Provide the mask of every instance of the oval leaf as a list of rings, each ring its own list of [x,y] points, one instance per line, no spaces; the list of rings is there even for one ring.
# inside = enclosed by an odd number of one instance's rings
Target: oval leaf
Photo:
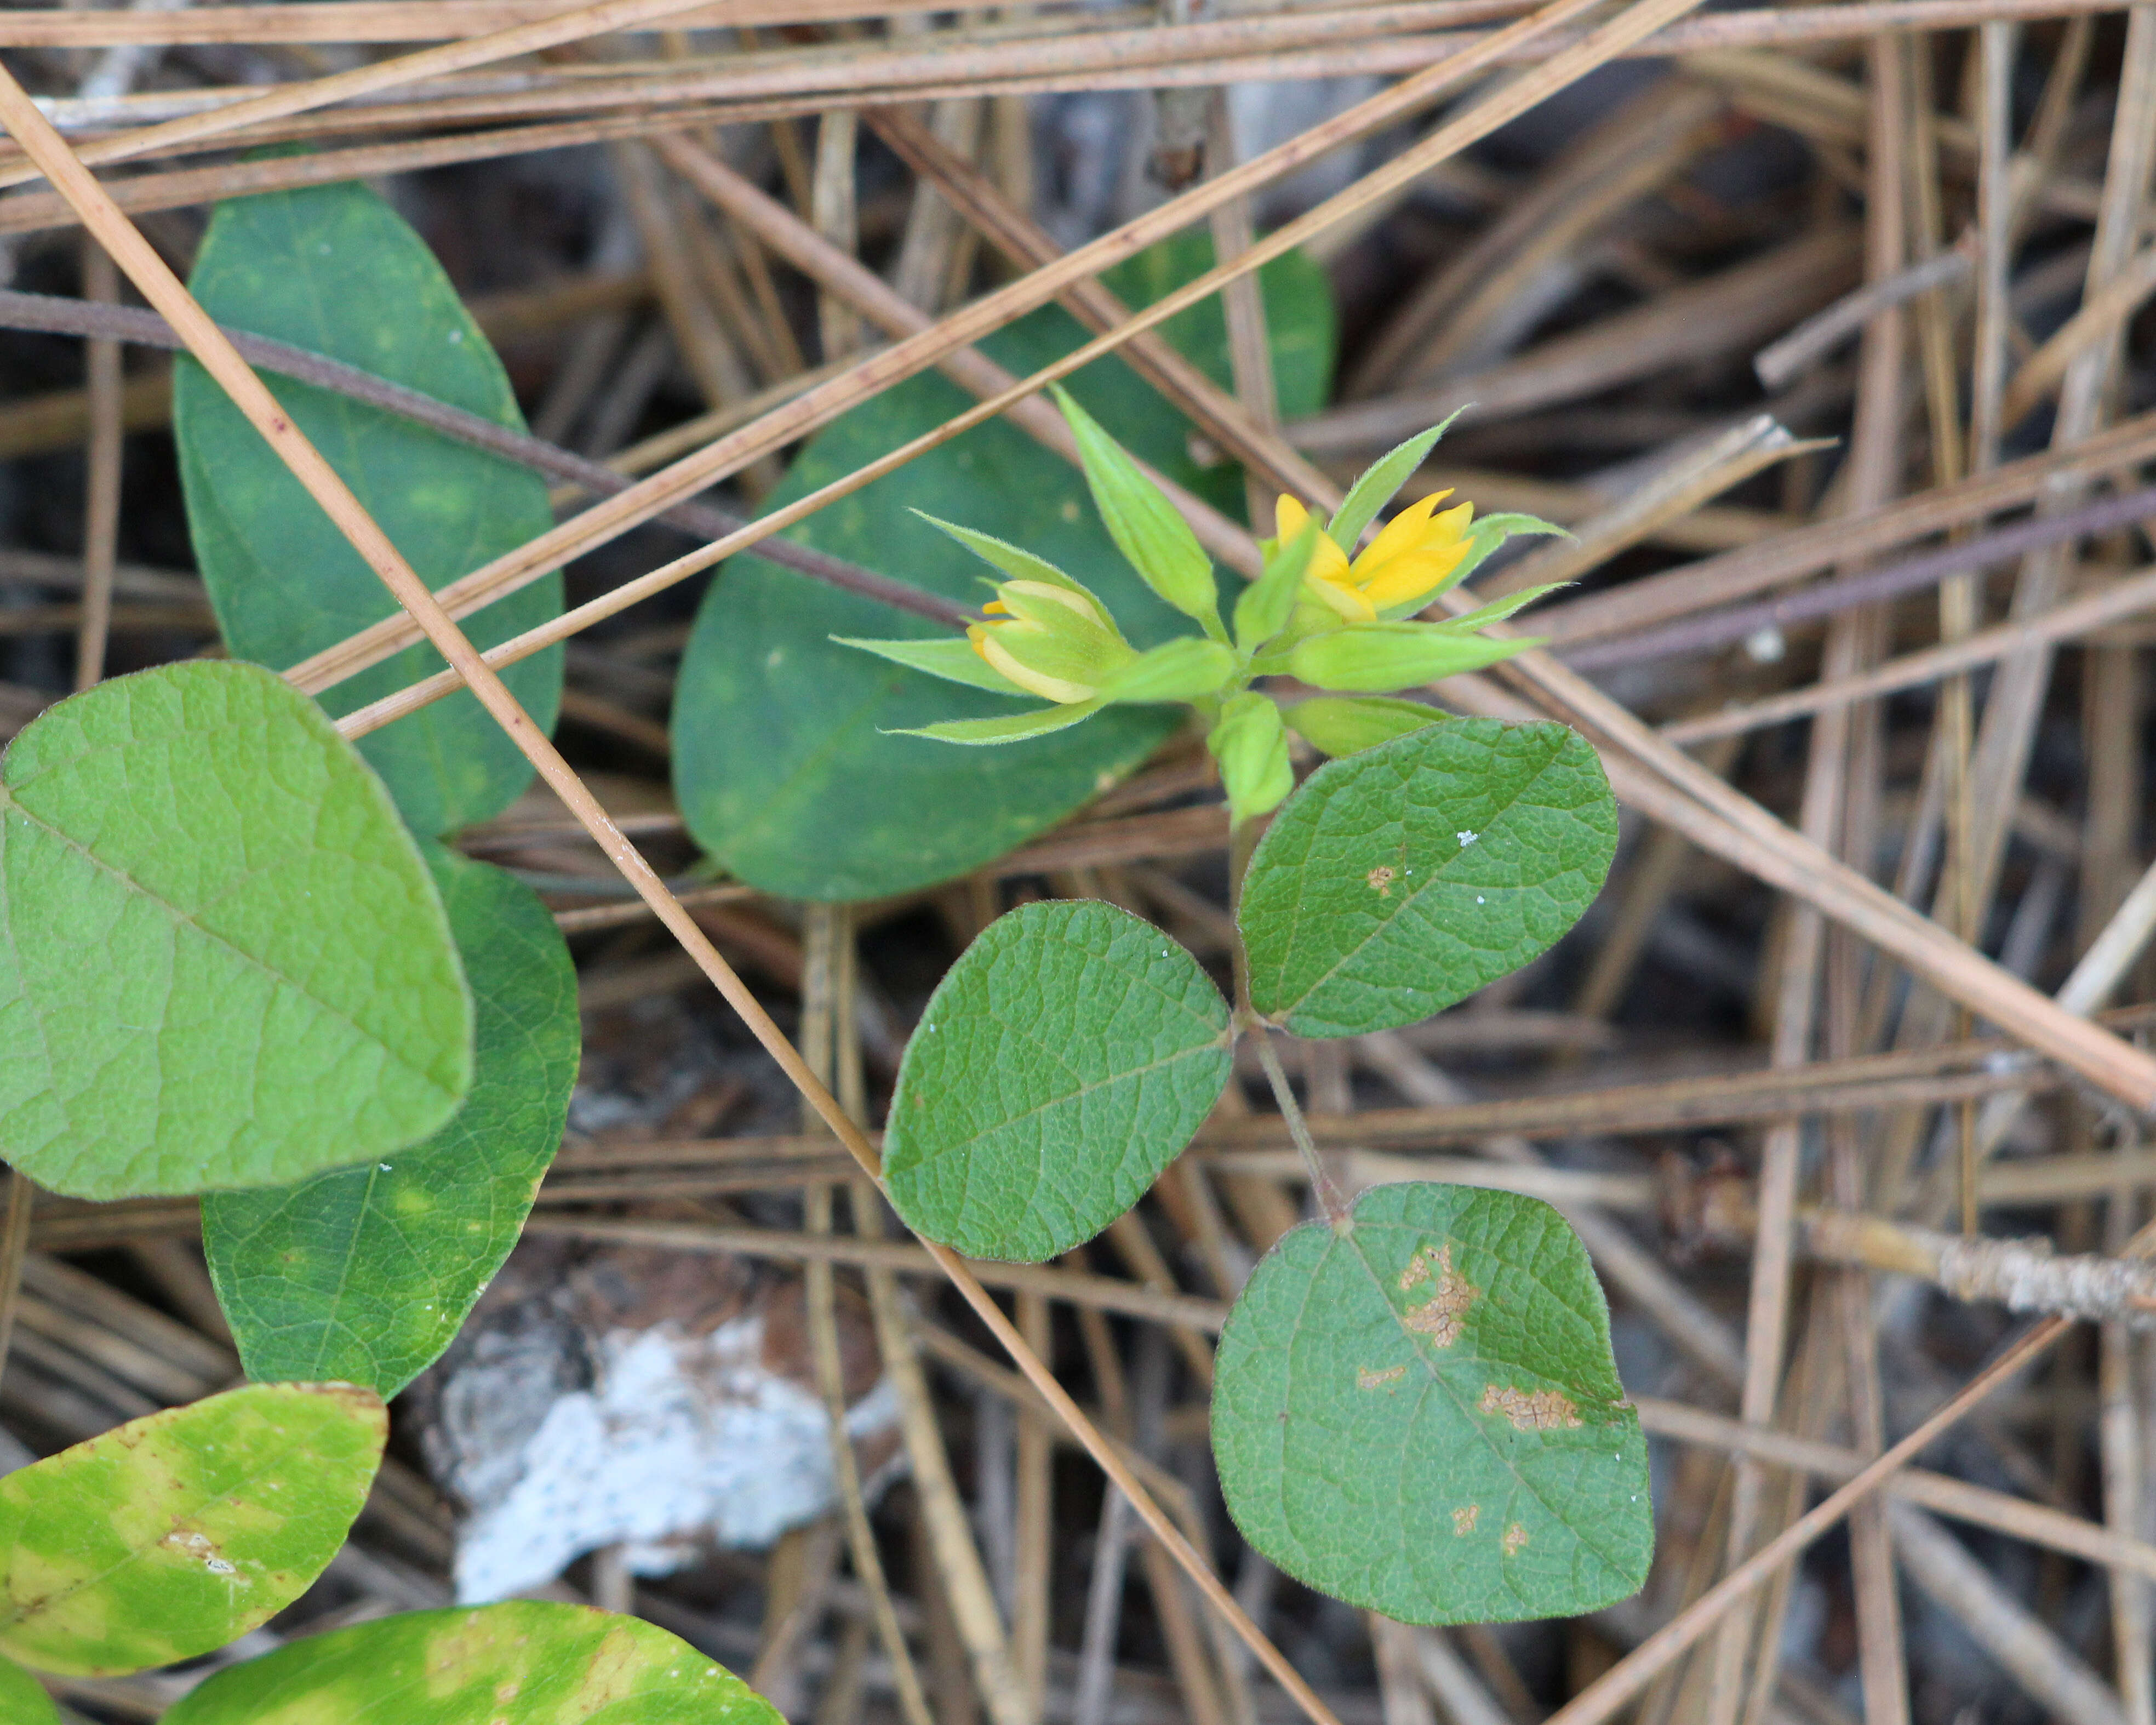
[[[118,1675],[198,1656],[237,1639],[300,1596],[335,1555],[365,1500],[387,1439],[387,1410],[372,1392],[340,1384],[247,1387],[135,1420],[0,1479],[0,1652],[36,1668],[69,1676]]]
[[[1346,1230],[1309,1224],[1292,1230],[1260,1261],[1219,1337],[1212,1420],[1213,1445],[1228,1509],[1254,1548],[1288,1574],[1326,1594],[1410,1624],[1477,1623],[1587,1612],[1632,1594],[1645,1582],[1653,1547],[1645,1442],[1611,1359],[1606,1303],[1582,1245],[1557,1211],[1522,1195],[1417,1182],[1365,1192]]]
[[[0,1658],[0,1717],[13,1725],[60,1725],[59,1716],[48,1692],[38,1681],[20,1666]]]
[[[731,561],[707,593],[683,662],[673,720],[675,789],[691,833],[732,873],[767,891],[802,899],[861,900],[901,893],[966,873],[1050,826],[1134,767],[1183,721],[1174,711],[1118,709],[1009,748],[961,752],[916,732],[947,721],[1000,719],[1037,703],[954,686],[835,643],[829,638],[948,637],[937,625],[743,556]],[[790,536],[970,605],[980,602],[987,566],[921,514],[994,536],[1050,562],[1098,593],[1141,649],[1188,629],[1125,563],[1094,510],[1082,473],[999,419],[929,453],[789,530]],[[939,374],[910,378],[834,422],[808,444],[765,505],[785,504],[943,424],[973,401]],[[1242,483],[1234,467],[1197,468],[1188,452],[1189,424],[1120,360],[1105,359],[1068,380],[1073,395],[1131,451],[1222,507],[1240,512]],[[1281,413],[1292,418],[1322,406],[1332,367],[1332,310],[1322,271],[1293,255],[1261,271]],[[1200,234],[1152,249],[1102,278],[1134,305],[1149,303],[1211,264],[1210,243]],[[1051,305],[982,341],[981,349],[1021,376],[1073,350],[1086,334],[1065,312]],[[1224,324],[1215,299],[1168,320],[1163,331],[1224,386],[1229,381]],[[966,742],[1009,740],[994,730],[958,734]]]
[[[775,1709],[736,1677],[670,1634],[645,1622],[571,1604],[520,1600],[479,1608],[409,1613],[323,1634],[217,1673],[164,1714],[165,1725],[263,1725],[273,1719],[300,1725],[783,1725]]]
[[[905,1054],[890,1111],[883,1164],[891,1200],[916,1231],[973,1256],[1041,1262],[1089,1239],[1133,1205],[1185,1146],[1222,1093],[1230,1068],[1229,1012],[1219,992],[1190,955],[1152,925],[1105,902],[1087,901],[1029,905],[998,919],[971,945],[939,984]]]
[[[506,372],[426,244],[377,193],[356,182],[228,200],[217,207],[189,280],[195,296],[220,322],[332,357],[519,430],[524,426]],[[236,655],[283,670],[398,610],[393,598],[205,372],[184,358],[175,368],[173,417],[193,548],[227,643]],[[553,521],[545,480],[536,473],[346,397],[276,377],[267,379],[279,400],[429,585],[438,588],[550,529]],[[467,691],[403,718],[360,742],[415,830],[432,835],[498,814],[529,783],[532,768]],[[552,618],[562,608],[560,576],[552,574],[465,619],[465,630],[483,649]],[[324,706],[339,716],[442,668],[433,648],[418,644],[325,692]],[[560,701],[562,654],[557,647],[503,670],[503,677],[537,724],[551,732]]]
[[[513,1245],[561,1137],[580,1055],[574,964],[550,914],[532,891],[501,870],[430,845],[429,856],[476,999],[475,1076],[467,1105],[433,1138],[380,1162],[332,1172],[286,1188],[213,1195],[203,1203],[203,1237],[211,1271],[249,1375],[260,1380],[339,1378],[393,1396],[443,1352]]]
[[[1618,825],[1608,783],[1592,747],[1573,731],[1553,723],[1513,725],[1487,719],[1447,719],[1321,768],[1285,806],[1252,855],[1238,913],[1250,962],[1251,1000],[1258,1010],[1299,1035],[1322,1038],[1363,1034],[1418,1022],[1538,956],[1573,925],[1598,894],[1614,855]]]
[[[439,1129],[459,1106],[471,1081],[472,1007],[439,893],[380,782],[311,701],[258,666],[192,661],[115,680],[49,709],[17,737],[0,771],[0,1153],[41,1185],[94,1199],[277,1183],[400,1148]]]

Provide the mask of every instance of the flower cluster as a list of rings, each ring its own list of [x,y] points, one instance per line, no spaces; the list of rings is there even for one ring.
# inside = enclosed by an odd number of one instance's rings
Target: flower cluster
[[[1353,753],[1443,716],[1423,702],[1384,697],[1494,663],[1534,643],[1484,633],[1548,589],[1530,588],[1441,622],[1414,616],[1466,578],[1513,533],[1561,531],[1531,516],[1505,513],[1476,521],[1471,502],[1440,510],[1450,492],[1437,492],[1403,509],[1358,553],[1364,533],[1430,453],[1444,426],[1402,444],[1367,470],[1322,524],[1295,497],[1282,495],[1260,576],[1236,598],[1230,629],[1222,619],[1212,566],[1188,526],[1155,483],[1068,395],[1058,390],[1097,509],[1119,549],[1153,592],[1199,627],[1147,650],[1132,646],[1106,606],[1086,586],[1029,552],[969,529],[925,516],[1001,573],[983,616],[961,639],[845,639],[847,644],[939,677],[1002,694],[1036,696],[1051,706],[1007,716],[934,723],[912,734],[972,746],[1009,742],[1068,727],[1112,704],[1183,702],[1196,709],[1219,766],[1235,821],[1270,812],[1293,788],[1286,732],[1291,729],[1327,755]],[[1282,709],[1255,681],[1282,675],[1327,693]]]

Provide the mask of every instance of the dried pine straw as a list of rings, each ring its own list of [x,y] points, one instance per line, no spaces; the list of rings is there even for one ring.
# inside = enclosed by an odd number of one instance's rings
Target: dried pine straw
[[[16,8],[0,15],[0,733],[95,679],[216,649],[172,476],[169,349],[187,347],[254,409],[404,609],[290,674],[316,692],[427,636],[454,668],[351,716],[357,735],[463,685],[520,726],[496,669],[557,640],[571,648],[559,749],[521,725],[546,788],[460,842],[540,888],[578,957],[588,1059],[571,1132],[529,1228],[536,1249],[730,1266],[804,1293],[799,1384],[832,1406],[856,1343],[891,1384],[906,1481],[860,1477],[814,1527],[650,1579],[602,1553],[554,1584],[669,1627],[818,1721],[1568,1725],[2156,1719],[2152,1313],[2151,787],[2142,653],[2156,608],[2156,9],[2087,0],[1890,0],[1702,12],[1693,0],[1484,0],[942,12],[907,0],[321,0],[314,4]],[[1575,583],[1523,620],[1548,649],[1436,692],[1458,711],[1563,718],[1599,746],[1628,817],[1620,860],[1594,911],[1547,957],[1421,1027],[1312,1050],[1296,1078],[1335,1180],[1449,1179],[1539,1195],[1574,1220],[1611,1294],[1620,1365],[1655,1440],[1658,1560],[1642,1594],[1586,1620],[1435,1631],[1359,1617],[1271,1573],[1225,1520],[1205,1447],[1212,1336],[1254,1260],[1310,1209],[1305,1175],[1253,1055],[1188,1153],[1127,1222],[1054,1266],[973,1266],[900,1236],[865,1182],[899,1050],[942,968],[999,911],[1042,896],[1109,899],[1225,964],[1225,824],[1208,758],[1182,739],[1072,819],[958,883],[839,914],[701,875],[665,774],[675,672],[707,572],[750,545],[857,591],[896,579],[768,536],[992,416],[1070,454],[1039,392],[976,345],[1053,300],[1187,417],[1204,454],[1320,501],[1391,442],[1471,402],[1418,482],[1571,527],[1478,583]],[[534,434],[511,437],[204,320],[178,285],[218,196],[372,177],[432,242],[511,368]],[[11,1179],[0,1237],[0,1450],[39,1452],[228,1383],[238,1371],[184,1201],[67,1202]],[[554,531],[434,598],[259,393],[249,360],[479,439],[558,485]],[[415,1466],[418,1408],[349,1548],[276,1637],[447,1601],[454,1512]],[[773,516],[762,495],[816,429],[930,367],[970,396],[962,418]],[[1337,382],[1318,414],[1280,422],[1250,272],[1296,245],[1328,271],[1342,319]],[[1224,261],[1183,297],[1137,312],[1099,280],[1111,264],[1194,227]],[[561,621],[480,656],[456,620],[565,562],[572,604]],[[1234,337],[1234,388],[1200,375],[1158,332],[1173,305],[1219,295]],[[156,1719],[189,1675],[60,1682],[83,1719]],[[1255,569],[1250,534],[1192,498],[1186,511],[1224,566]]]

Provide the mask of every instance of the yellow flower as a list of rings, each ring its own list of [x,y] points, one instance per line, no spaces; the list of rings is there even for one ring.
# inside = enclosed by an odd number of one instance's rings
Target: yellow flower
[[[977,654],[993,669],[1021,689],[1062,705],[1092,700],[1108,674],[1134,656],[1103,609],[1084,591],[1038,580],[1016,580],[998,584],[997,598],[983,607],[993,620],[969,626],[967,634]]]
[[[1436,514],[1435,506],[1451,493],[1449,490],[1427,496],[1400,512],[1353,562],[1329,536],[1319,534],[1305,576],[1306,586],[1313,596],[1348,622],[1375,621],[1380,614],[1425,597],[1438,590],[1466,556],[1474,506],[1471,501]],[[1278,533],[1283,544],[1301,531],[1309,516],[1303,505],[1291,495],[1281,495],[1276,507]]]

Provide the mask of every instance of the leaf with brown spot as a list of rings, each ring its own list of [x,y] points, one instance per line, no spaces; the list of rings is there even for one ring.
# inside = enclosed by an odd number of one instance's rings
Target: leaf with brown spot
[[[0,1651],[37,1669],[71,1676],[116,1676],[198,1656],[234,1640],[298,1598],[329,1563],[367,1497],[387,1435],[386,1410],[374,1393],[345,1384],[254,1385],[138,1420],[0,1479]]]
[[[1653,1545],[1644,1435],[1614,1368],[1604,1299],[1576,1235],[1553,1209],[1517,1194],[1414,1182],[1363,1193],[1344,1229],[1312,1223],[1289,1232],[1259,1266],[1221,1332],[1212,1419],[1214,1450],[1228,1507],[1253,1547],[1289,1574],[1330,1595],[1412,1624],[1482,1622],[1587,1612],[1625,1596],[1644,1582]]]
[[[731,1673],[656,1625],[572,1604],[516,1600],[495,1605],[403,1614],[312,1637],[213,1676],[165,1714],[163,1725],[784,1725],[773,1708]]]

